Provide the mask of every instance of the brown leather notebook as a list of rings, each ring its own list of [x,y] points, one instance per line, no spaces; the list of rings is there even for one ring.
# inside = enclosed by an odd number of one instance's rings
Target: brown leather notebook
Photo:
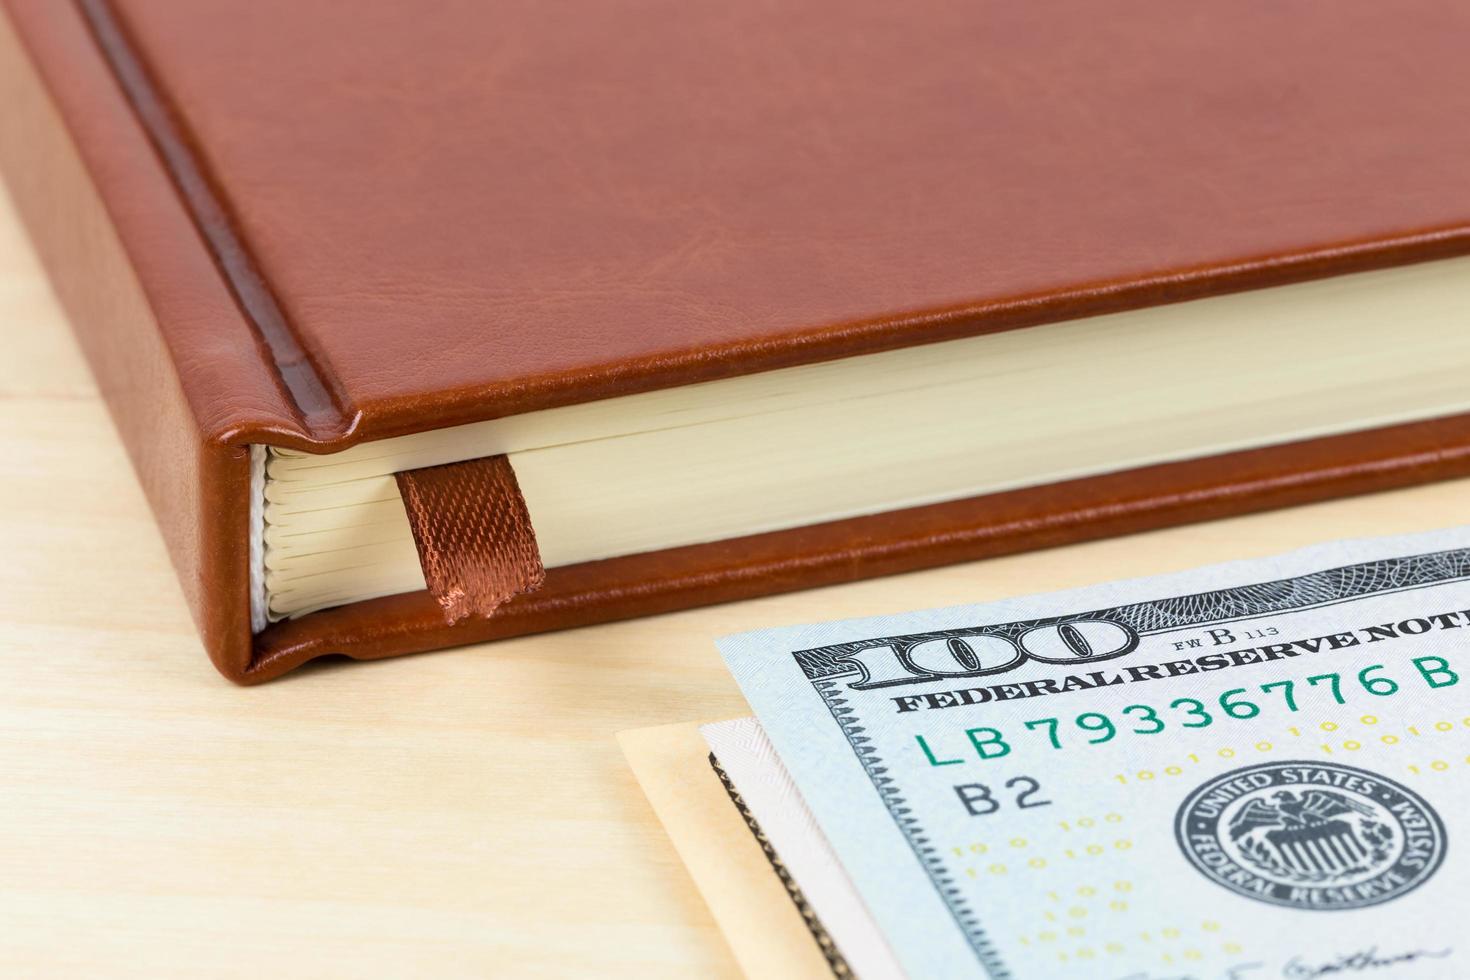
[[[82,341],[168,542],[212,660],[236,682],[266,680],[323,653],[372,658],[721,601],[1469,473],[1470,402],[1463,397],[1470,288],[1470,6],[1449,2],[1024,4],[659,2],[609,5],[534,2],[317,4],[288,0],[0,0],[0,167]]]

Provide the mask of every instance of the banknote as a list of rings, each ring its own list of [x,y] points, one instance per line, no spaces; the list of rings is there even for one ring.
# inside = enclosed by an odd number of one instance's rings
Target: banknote
[[[769,630],[725,638],[719,647],[831,855],[904,974],[913,977],[1211,978],[1470,977],[1470,939],[1460,934],[1470,910],[1470,527],[1409,537],[1337,543],[1270,558],[985,605]]]

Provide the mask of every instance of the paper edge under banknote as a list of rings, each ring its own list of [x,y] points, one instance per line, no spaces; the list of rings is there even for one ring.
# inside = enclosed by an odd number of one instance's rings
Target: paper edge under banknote
[[[854,974],[866,980],[902,980],[904,973],[881,932],[756,718],[745,717],[702,726],[700,731],[718,763],[813,913]]]
[[[617,739],[636,779],[700,893],[745,975],[782,980],[830,980],[832,971],[799,912],[709,763],[710,749],[700,732],[700,723],[685,723],[618,732]]]

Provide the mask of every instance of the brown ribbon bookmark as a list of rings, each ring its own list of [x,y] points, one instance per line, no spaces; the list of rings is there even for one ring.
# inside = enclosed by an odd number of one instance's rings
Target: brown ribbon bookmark
[[[452,625],[470,616],[488,617],[510,597],[540,588],[545,575],[530,518],[513,470],[505,454],[397,473],[396,477],[427,585]]]

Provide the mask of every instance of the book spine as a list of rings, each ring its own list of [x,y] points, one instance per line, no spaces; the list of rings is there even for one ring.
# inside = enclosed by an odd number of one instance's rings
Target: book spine
[[[73,4],[3,0],[0,19],[0,103],[6,107],[5,134],[0,143],[0,172],[71,322],[154,512],[211,659],[227,677],[246,682],[253,660],[249,583],[250,445],[274,432],[289,440],[308,435],[265,351],[237,305],[82,18]]]

